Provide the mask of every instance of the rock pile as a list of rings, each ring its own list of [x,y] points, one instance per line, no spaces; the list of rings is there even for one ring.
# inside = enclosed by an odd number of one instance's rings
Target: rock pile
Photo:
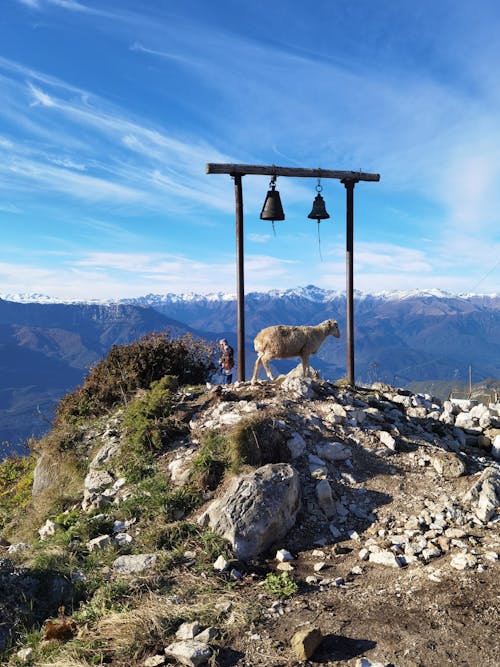
[[[418,395],[377,384],[368,390],[355,392],[337,388],[327,383],[295,378],[284,381],[275,391],[254,401],[234,399],[245,386],[232,388],[228,402],[221,393],[221,402],[190,422],[194,433],[237,423],[262,411],[288,411],[285,418],[275,420],[274,428],[281,431],[288,444],[289,463],[297,472],[300,479],[302,508],[293,532],[300,545],[300,534],[307,535],[306,545],[344,538],[351,532],[373,532],[369,525],[377,524],[377,529],[361,550],[361,559],[401,566],[419,562],[426,563],[450,551],[465,550],[472,545],[467,541],[475,526],[492,527],[496,522],[500,496],[499,467],[494,458],[500,423],[500,405],[481,406],[471,401],[447,401],[442,405],[428,396]],[[377,515],[379,506],[386,502],[366,484],[371,468],[386,460],[388,472],[394,459],[403,460],[406,467],[424,475],[434,475],[441,486],[465,475],[470,481],[463,492],[451,483],[450,493],[443,492],[437,499],[423,498],[413,513],[380,519]],[[209,506],[202,518],[210,517],[211,525],[231,541],[237,550],[244,535],[252,534],[251,545],[245,549],[245,557],[255,556],[266,550],[270,544],[255,537],[251,526],[259,521],[254,513],[247,518],[240,510],[229,528],[227,520],[242,503],[236,488],[244,482],[239,477],[228,492]],[[275,544],[289,529],[297,511],[295,494],[293,500],[286,500],[292,514],[281,522],[286,530],[275,533]],[[265,473],[263,468],[247,475],[244,480],[250,490],[251,480]],[[270,475],[270,485],[280,489],[280,479]],[[474,558],[477,565],[485,565],[482,555]],[[254,485],[254,502],[259,503],[259,493]]]

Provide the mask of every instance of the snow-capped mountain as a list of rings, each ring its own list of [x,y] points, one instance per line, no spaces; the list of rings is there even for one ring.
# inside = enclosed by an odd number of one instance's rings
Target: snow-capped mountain
[[[115,303],[121,303],[141,305],[155,307],[167,304],[192,303],[230,302],[236,300],[236,294],[229,292],[216,292],[204,294],[183,292],[162,294],[152,293],[142,296],[117,299],[109,299],[69,300],[37,293],[0,293],[0,299],[22,303],[54,303],[77,304],[98,304],[107,305]],[[373,300],[382,300],[397,301],[409,299],[461,299],[477,301],[494,301],[500,298],[500,293],[483,294],[475,293],[460,293],[456,294],[438,289],[431,289],[421,290],[401,290],[374,292],[362,292],[358,290],[353,291],[355,299],[360,301]],[[328,290],[311,285],[281,290],[275,289],[264,292],[250,292],[244,297],[255,300],[272,298],[279,299],[303,299],[308,301],[322,303],[341,298],[345,298],[345,291]]]
[[[46,428],[54,402],[81,381],[89,365],[105,354],[113,344],[126,342],[147,332],[168,329],[173,333],[191,330],[211,341],[225,336],[236,347],[236,295],[217,293],[213,294],[152,294],[115,303],[61,303],[39,294],[3,294],[0,299],[0,441],[23,438]],[[355,293],[355,369],[357,381],[364,384],[378,379],[402,387],[412,382],[451,381],[466,380],[471,366],[474,380],[500,376],[500,295],[455,295],[437,290],[374,293]],[[301,288],[246,294],[245,299],[246,377],[250,376],[255,357],[252,341],[258,330],[273,324],[315,324],[329,318],[339,320],[341,340],[328,339],[313,360],[313,366],[321,371],[325,378],[335,379],[345,375],[345,293],[307,286]],[[285,371],[296,364],[296,360],[276,362],[276,369]]]

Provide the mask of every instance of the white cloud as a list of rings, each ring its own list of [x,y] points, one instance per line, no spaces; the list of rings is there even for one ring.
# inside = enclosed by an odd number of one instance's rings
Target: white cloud
[[[130,46],[130,50],[144,53],[152,55],[171,60],[182,62],[189,62],[189,58],[179,55],[179,54],[156,50],[144,47],[141,43],[135,42]]]
[[[0,163],[0,173],[9,173],[15,176],[17,188],[22,189],[24,183],[24,189],[28,192],[34,183],[43,188],[49,188],[54,192],[60,192],[80,200],[97,201],[107,200],[127,203],[142,201],[146,198],[142,191],[101,178],[53,166],[39,161],[16,158],[5,164]]]
[[[18,207],[14,205],[9,204],[2,202],[0,202],[0,211],[8,213],[13,213],[17,214],[22,213],[22,210]]]
[[[248,240],[255,243],[266,243],[270,241],[272,237],[268,234],[267,234],[250,233],[246,235]]]
[[[361,273],[370,273],[373,269],[383,267],[385,273],[410,274],[417,275],[421,273],[428,273],[432,272],[432,265],[426,255],[423,251],[407,247],[399,246],[392,244],[370,243],[358,243],[354,250],[354,254],[357,270]]]
[[[64,158],[48,157],[49,161],[58,166],[60,166],[68,169],[72,169],[78,171],[86,171],[86,167],[83,163],[78,163],[68,158]]]
[[[34,100],[31,104],[31,106],[35,106],[40,105],[46,107],[54,107],[55,103],[53,99],[46,93],[40,89],[33,85],[29,83],[29,86],[33,96]]]
[[[39,0],[18,0],[20,3],[25,5],[29,7],[36,8],[38,9],[40,5]]]
[[[47,0],[50,4],[59,6],[65,9],[82,12],[87,12],[92,11],[88,7],[75,0]]]

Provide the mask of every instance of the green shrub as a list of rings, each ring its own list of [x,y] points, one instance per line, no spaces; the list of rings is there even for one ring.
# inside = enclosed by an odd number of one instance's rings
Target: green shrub
[[[159,450],[162,445],[162,429],[165,425],[170,414],[173,398],[172,392],[177,388],[177,383],[175,378],[171,376],[166,376],[152,383],[150,391],[143,396],[137,398],[127,407],[123,422],[127,443],[133,447],[149,450]]]
[[[262,587],[266,590],[266,592],[274,597],[279,598],[289,597],[295,594],[298,590],[298,584],[289,576],[287,572],[283,572],[279,574],[272,572],[268,573]]]
[[[178,488],[171,485],[161,472],[157,472],[154,476],[143,480],[137,484],[136,493],[123,501],[120,507],[121,514],[127,518],[137,518],[153,520],[159,517],[163,522],[175,520],[190,512],[201,504],[202,496],[197,490],[190,486]]]
[[[73,422],[103,413],[119,404],[126,404],[131,394],[138,389],[148,389],[151,384],[166,375],[176,376],[180,385],[205,383],[215,367],[213,362],[214,354],[213,346],[202,340],[196,340],[189,333],[177,339],[170,339],[167,331],[160,333],[152,333],[130,344],[113,346],[106,357],[99,362],[91,369],[82,386],[63,398],[58,405],[54,422],[56,426],[69,421]]]

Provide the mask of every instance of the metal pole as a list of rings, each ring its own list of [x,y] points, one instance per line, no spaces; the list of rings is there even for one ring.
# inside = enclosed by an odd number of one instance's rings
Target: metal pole
[[[243,214],[242,175],[234,175],[235,185],[236,219],[236,248],[237,270],[237,352],[238,374],[238,381],[245,381],[245,335],[244,312],[244,277]]]
[[[351,180],[343,180],[346,190],[346,336],[347,340],[346,351],[346,370],[347,380],[350,386],[355,386],[354,355],[354,318],[353,289],[353,214],[354,198],[353,196],[355,181]]]

